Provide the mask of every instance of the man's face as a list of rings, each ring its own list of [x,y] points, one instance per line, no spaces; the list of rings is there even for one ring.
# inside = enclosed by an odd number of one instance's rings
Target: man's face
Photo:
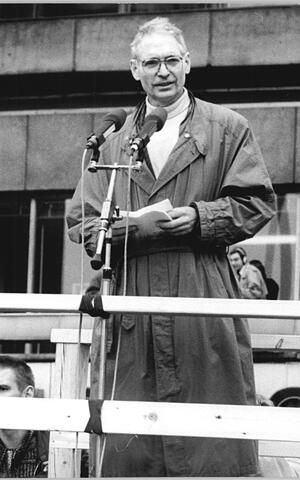
[[[243,266],[243,262],[241,256],[237,253],[233,253],[229,255],[229,259],[232,267],[238,273]]]
[[[0,367],[0,397],[20,397],[33,396],[33,388],[29,386],[22,391],[20,391],[16,381],[16,377],[15,372],[12,368],[6,367]]]
[[[166,106],[174,102],[181,96],[185,82],[185,76],[190,72],[190,59],[188,53],[183,54],[181,45],[177,41],[174,36],[168,33],[162,33],[158,32],[150,35],[146,35],[137,46],[137,60],[131,60],[131,70],[134,78],[140,81],[144,90],[148,96],[150,103],[154,106]],[[164,59],[172,56],[183,57],[176,68],[168,69],[165,64],[161,63],[160,67],[152,72],[147,72],[143,67],[142,63],[151,59]]]

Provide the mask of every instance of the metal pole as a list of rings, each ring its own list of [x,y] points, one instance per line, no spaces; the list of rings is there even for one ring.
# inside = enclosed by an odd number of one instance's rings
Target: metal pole
[[[28,256],[27,279],[27,293],[34,293],[34,266],[35,260],[36,238],[37,212],[37,204],[36,199],[32,198],[30,204],[29,230],[28,251]],[[32,354],[32,343],[26,341],[24,348],[24,354]]]
[[[295,249],[294,278],[294,282],[293,299],[295,300],[299,300],[300,298],[300,199],[298,195],[296,205],[296,236]]]
[[[36,199],[32,198],[30,204],[29,232],[28,253],[27,281],[27,293],[34,293],[34,264],[35,260],[36,240],[36,236],[37,214],[37,204]]]

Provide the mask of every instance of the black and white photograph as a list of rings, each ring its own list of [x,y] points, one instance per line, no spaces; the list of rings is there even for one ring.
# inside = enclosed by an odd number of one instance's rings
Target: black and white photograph
[[[0,478],[93,478],[235,477],[300,478],[300,0],[234,0],[218,2],[8,2],[0,3]]]

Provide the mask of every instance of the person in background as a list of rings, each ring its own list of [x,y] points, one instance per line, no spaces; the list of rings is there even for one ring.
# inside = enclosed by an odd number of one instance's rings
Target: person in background
[[[235,247],[230,250],[230,251],[228,255],[230,263],[236,275],[238,280],[239,280],[240,276],[240,271],[242,268],[247,262],[247,255],[245,250],[241,247]]]
[[[241,292],[243,298],[250,299],[266,299],[267,293],[267,289],[266,284],[262,275],[259,269],[254,265],[250,262],[248,262],[246,251],[241,247],[234,247],[229,253],[229,260],[232,267],[236,275]]]
[[[49,432],[43,431],[8,429],[0,429],[0,477],[20,477],[24,478],[37,477],[47,477],[48,465]],[[34,377],[31,368],[23,361],[12,356],[0,355],[0,397],[19,397],[30,398],[34,397],[35,387]]]
[[[165,109],[167,118],[163,128],[153,134],[144,152],[144,162],[140,172],[133,171],[128,193],[128,172],[123,169],[117,174],[113,203],[126,211],[128,198],[132,212],[168,198],[173,206],[168,212],[171,219],[159,223],[158,231],[142,236],[138,230],[129,231],[126,263],[124,259],[124,234],[117,235],[118,221],[112,227],[112,264],[115,274],[114,295],[123,295],[126,280],[126,296],[239,298],[240,294],[227,257],[227,247],[254,235],[275,215],[275,195],[259,148],[246,119],[230,109],[200,100],[185,88],[185,79],[191,68],[191,59],[181,30],[167,19],[159,17],[149,21],[140,27],[131,44],[131,71],[135,80],[141,83],[146,95],[119,131],[109,137],[100,150],[99,164],[129,164],[132,140],[139,136],[146,117],[160,107]],[[246,319],[157,314],[119,314],[114,317],[117,334],[113,348],[118,359],[114,400],[245,405],[256,404],[250,336]],[[107,435],[102,474],[106,477],[145,477],[240,476],[257,475],[257,443],[251,440],[115,434]],[[99,230],[99,220],[108,189],[109,173],[102,170],[92,173],[86,170],[84,174],[84,198],[80,198],[83,184],[79,182],[67,213],[70,239],[78,243],[84,241],[86,250],[91,257],[95,254]],[[110,398],[111,392],[107,390],[105,398]],[[82,204],[85,212],[83,223]],[[93,313],[93,298],[90,307]]]
[[[242,297],[248,299],[266,299],[267,295],[267,287],[260,270],[249,262],[244,265],[241,269],[239,273],[239,285],[242,293]]]
[[[261,261],[256,259],[252,259],[249,263],[253,265],[259,269],[265,282],[267,288],[267,292],[266,299],[273,300],[279,299],[278,298],[279,290],[279,286],[275,280],[269,277],[267,277],[266,273],[265,268]]]

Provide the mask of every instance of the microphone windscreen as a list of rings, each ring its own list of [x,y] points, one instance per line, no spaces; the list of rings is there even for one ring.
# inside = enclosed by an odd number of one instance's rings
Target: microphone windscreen
[[[156,109],[152,111],[152,113],[147,116],[144,123],[154,121],[156,122],[156,131],[158,131],[162,129],[164,125],[167,118],[167,111],[162,107],[157,107]]]
[[[127,115],[126,111],[123,109],[118,109],[113,112],[109,113],[103,117],[102,121],[103,123],[114,124],[115,126],[115,131],[116,131],[120,130],[123,125],[124,125]]]

